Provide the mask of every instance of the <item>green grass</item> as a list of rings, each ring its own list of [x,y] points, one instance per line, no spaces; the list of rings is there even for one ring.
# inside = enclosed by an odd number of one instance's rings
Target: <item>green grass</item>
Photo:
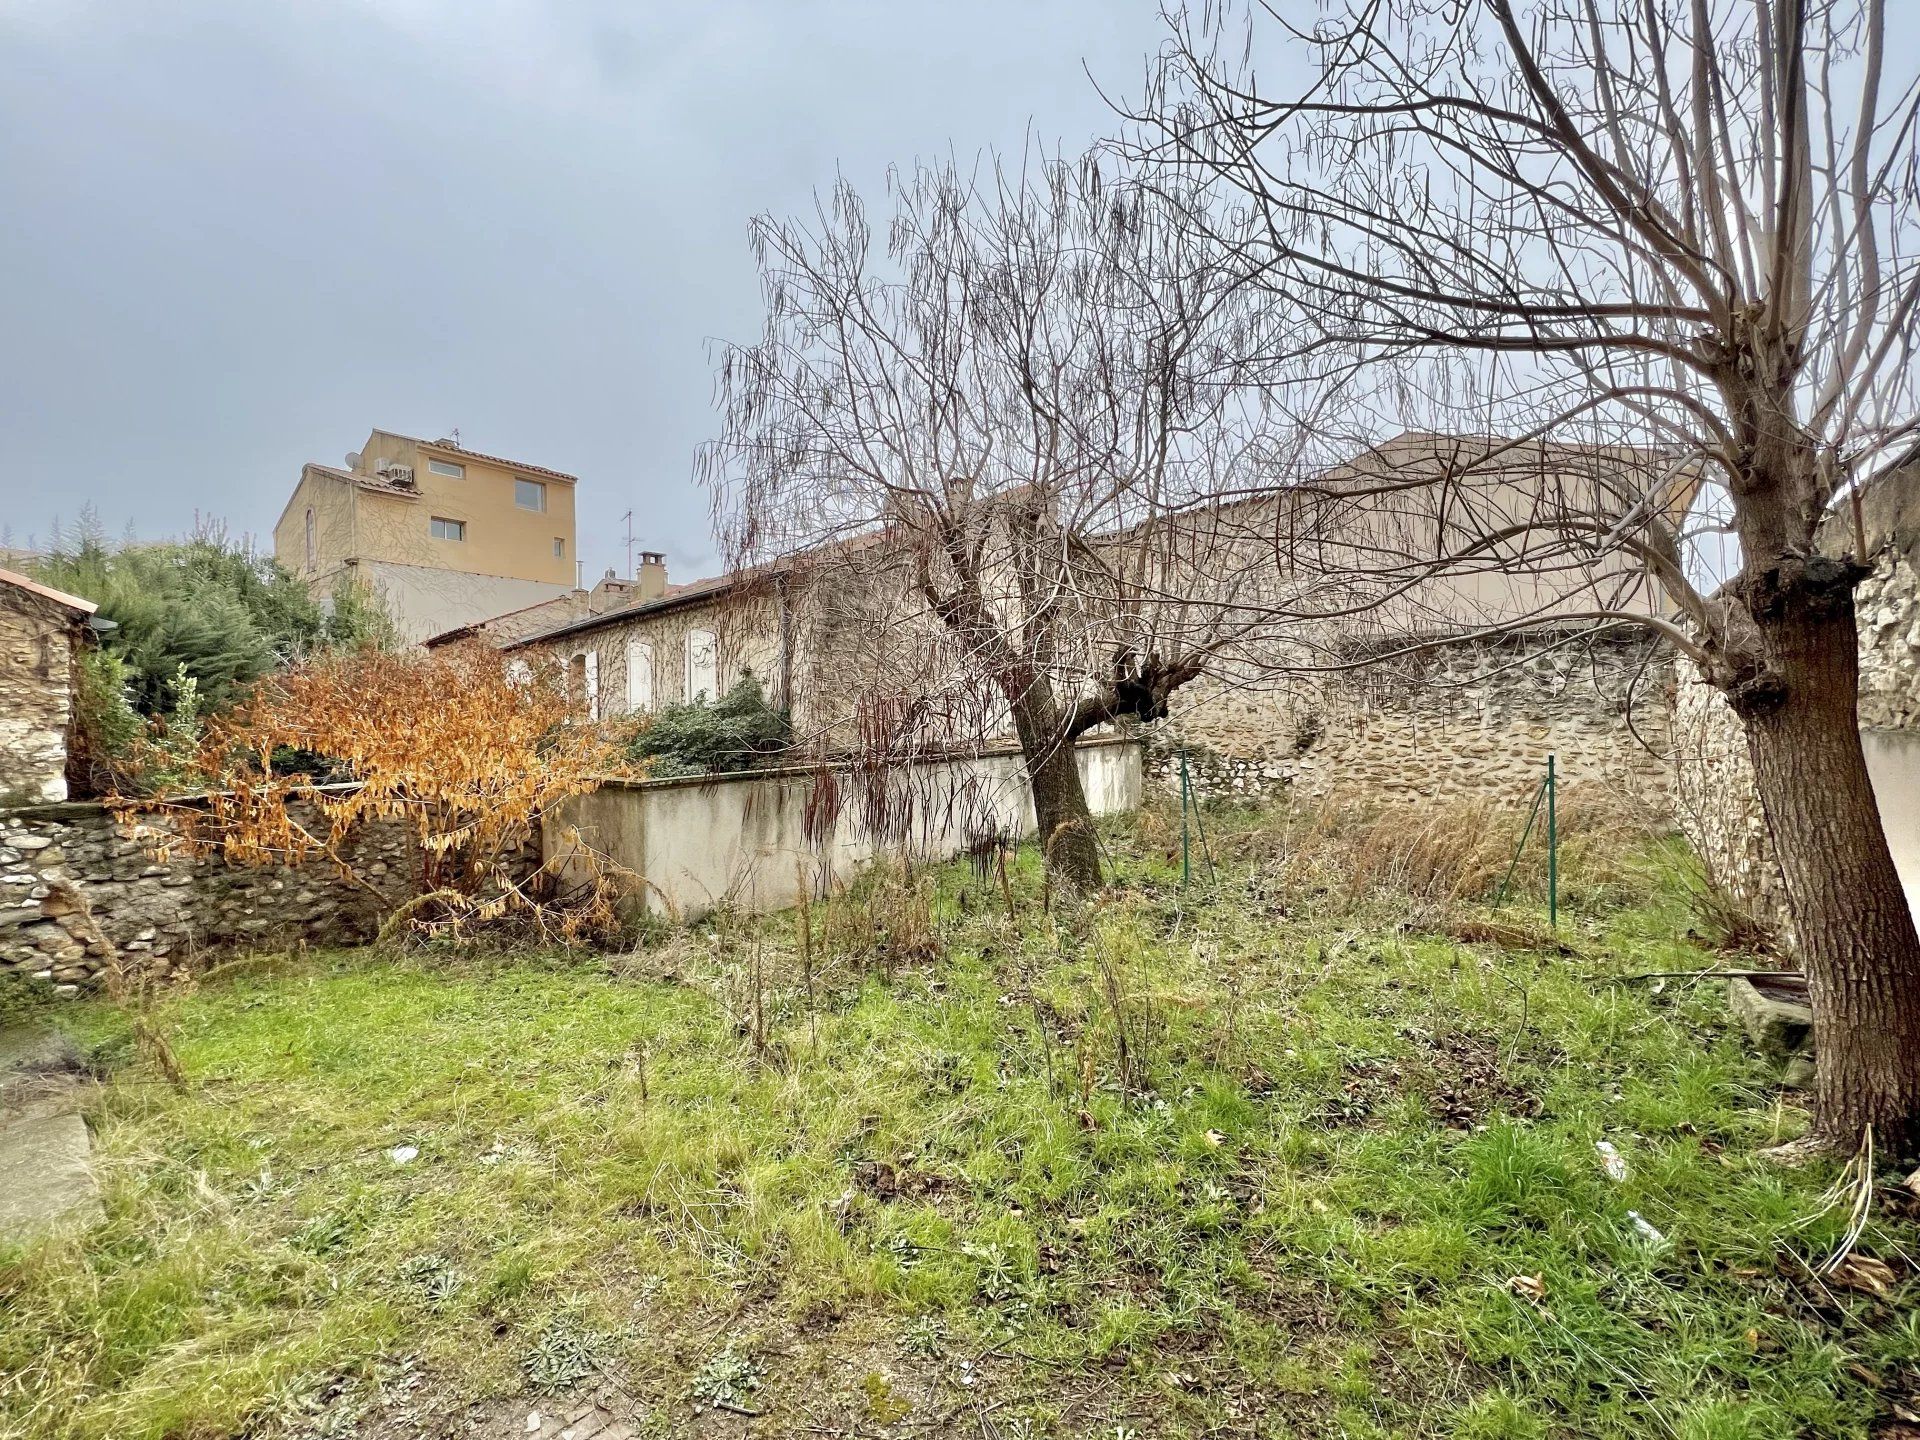
[[[278,961],[168,997],[156,1015],[191,1083],[176,1092],[134,1055],[124,1015],[98,1002],[65,1013],[113,1072],[92,1107],[109,1219],[95,1231],[0,1255],[0,1434],[127,1439],[351,1431],[356,1417],[427,1393],[448,1410],[473,1397],[536,1395],[611,1373],[662,1436],[717,1398],[767,1414],[752,1433],[1170,1436],[1660,1436],[1696,1440],[1862,1435],[1920,1383],[1920,1324],[1906,1300],[1820,1287],[1799,1263],[1833,1248],[1843,1217],[1821,1203],[1831,1171],[1780,1172],[1752,1155],[1803,1123],[1728,1029],[1718,985],[1611,984],[1607,977],[1714,963],[1689,942],[1678,849],[1647,844],[1581,883],[1567,953],[1455,944],[1430,906],[1276,892],[1264,869],[1261,816],[1214,817],[1226,860],[1217,889],[1180,890],[1162,818],[1112,832],[1122,884],[1086,911],[1043,913],[1033,856],[1014,867],[1018,921],[1007,920],[999,884],[956,866],[913,882],[887,877],[813,919],[811,1001],[791,917],[714,923],[630,957],[382,958],[363,952]],[[1912,1227],[1881,1213],[1864,1244],[1906,1274]],[[1628,1157],[1629,1180],[1606,1180],[1592,1147],[1607,1137]],[[1667,1235],[1657,1246],[1635,1234],[1630,1209]]]

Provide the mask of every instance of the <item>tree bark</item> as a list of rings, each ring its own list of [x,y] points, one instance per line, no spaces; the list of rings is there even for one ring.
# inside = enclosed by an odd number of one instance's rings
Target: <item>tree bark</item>
[[[1100,888],[1104,879],[1091,813],[1077,763],[1073,738],[1067,737],[1053,701],[1035,685],[1012,700],[1011,709],[1034,802],[1039,838],[1048,873],[1055,884],[1085,893]]]
[[[1820,1140],[1850,1151],[1870,1126],[1880,1149],[1900,1158],[1920,1154],[1920,939],[1888,846],[1868,775],[1858,724],[1858,654],[1852,591],[1862,571],[1848,563],[1790,557],[1743,585],[1767,653],[1766,677],[1752,687],[1731,686],[1729,696],[1745,724],[1749,749],[1809,982],[1817,1056],[1816,1127]]]

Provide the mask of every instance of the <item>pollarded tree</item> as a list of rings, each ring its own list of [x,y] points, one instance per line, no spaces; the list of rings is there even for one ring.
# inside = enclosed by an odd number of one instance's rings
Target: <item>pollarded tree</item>
[[[880,244],[852,187],[838,184],[811,225],[760,218],[752,228],[767,310],[761,341],[724,349],[717,381],[724,428],[702,463],[730,559],[741,572],[770,563],[816,598],[825,653],[806,667],[839,690],[807,707],[871,752],[975,744],[1011,731],[1021,747],[1051,874],[1076,888],[1099,884],[1101,868],[1072,746],[1088,730],[1122,718],[1157,719],[1174,691],[1263,623],[1232,603],[1235,567],[1259,560],[1210,554],[1211,521],[1183,514],[1195,498],[1241,482],[1290,435],[1238,386],[1238,357],[1260,350],[1263,304],[1237,284],[1170,195],[1115,181],[1096,161],[1032,160],[1017,173],[995,166],[976,178],[949,164],[893,176]]]
[[[1354,433],[1407,428],[1484,436],[1448,463],[1415,467],[1327,494],[1373,522],[1344,564],[1358,604],[1410,600],[1464,577],[1523,576],[1520,601],[1451,625],[1457,634],[1554,626],[1652,627],[1692,660],[1742,720],[1812,988],[1819,1059],[1817,1142],[1853,1144],[1869,1126],[1895,1150],[1920,1150],[1920,945],[1879,820],[1857,730],[1854,590],[1870,559],[1856,525],[1854,552],[1834,559],[1815,545],[1820,526],[1870,483],[1908,483],[1920,442],[1913,346],[1920,333],[1919,32],[1891,33],[1885,0],[1364,0],[1302,32],[1265,4],[1229,30],[1215,12],[1179,18],[1145,112],[1147,143],[1179,186],[1209,182],[1257,217],[1257,235],[1216,238],[1303,327],[1300,341],[1270,356],[1293,390],[1336,395]],[[1692,515],[1720,516],[1738,543],[1737,570],[1717,591],[1692,583],[1678,501],[1699,491]],[[1281,95],[1253,76],[1251,57],[1294,59],[1311,75]]]

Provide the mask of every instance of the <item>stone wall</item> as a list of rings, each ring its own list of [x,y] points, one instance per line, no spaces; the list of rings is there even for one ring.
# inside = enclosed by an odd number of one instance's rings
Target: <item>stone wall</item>
[[[0,583],[0,804],[60,801],[66,798],[67,735],[72,703],[73,615],[58,604],[17,586]]]
[[[1286,688],[1202,688],[1176,698],[1174,716],[1153,730],[1148,773],[1165,785],[1178,785],[1179,749],[1185,745],[1194,784],[1201,795],[1272,793],[1285,788],[1313,798],[1333,794],[1405,799],[1482,797],[1524,804],[1553,753],[1564,784],[1601,786],[1665,812],[1668,786],[1667,748],[1673,671],[1662,647],[1650,637],[1631,634],[1559,645],[1511,638],[1444,647]]]
[[[115,964],[157,978],[190,971],[211,951],[308,943],[317,946],[345,945],[372,939],[386,907],[324,863],[281,869],[234,869],[218,858],[175,856],[159,864],[146,844],[132,837],[100,804],[72,803],[0,811],[0,970],[26,974],[64,988],[91,985]],[[405,834],[393,826],[367,826],[348,850],[348,859],[377,886],[390,885],[398,899],[411,891],[416,862]]]
[[[1703,680],[1694,664],[1683,658],[1676,663],[1673,796],[1675,818],[1715,885],[1742,899],[1754,914],[1779,927],[1786,916],[1784,884],[1774,859],[1742,727],[1723,695]]]
[[[1860,718],[1863,728],[1895,731],[1920,730],[1920,568],[1915,565],[1916,544],[1907,550],[1892,545],[1883,553],[1871,576],[1856,590],[1856,612],[1860,635]]]

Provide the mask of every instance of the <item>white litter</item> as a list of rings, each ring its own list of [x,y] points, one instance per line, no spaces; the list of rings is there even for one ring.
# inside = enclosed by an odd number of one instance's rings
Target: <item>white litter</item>
[[[525,1429],[528,1434],[537,1434],[543,1425],[543,1419],[539,1412],[535,1411],[528,1414],[525,1423]]]
[[[1628,1210],[1627,1215],[1637,1233],[1651,1244],[1660,1245],[1666,1243],[1667,1238],[1664,1233],[1644,1219],[1637,1211]]]
[[[1595,1147],[1601,1158],[1603,1171],[1610,1180],[1617,1182],[1623,1182],[1629,1178],[1629,1168],[1627,1162],[1612,1143],[1605,1140],[1597,1141]]]
[[[397,1165],[404,1165],[416,1159],[420,1153],[418,1147],[411,1145],[400,1145],[389,1149],[386,1153],[391,1162]]]

